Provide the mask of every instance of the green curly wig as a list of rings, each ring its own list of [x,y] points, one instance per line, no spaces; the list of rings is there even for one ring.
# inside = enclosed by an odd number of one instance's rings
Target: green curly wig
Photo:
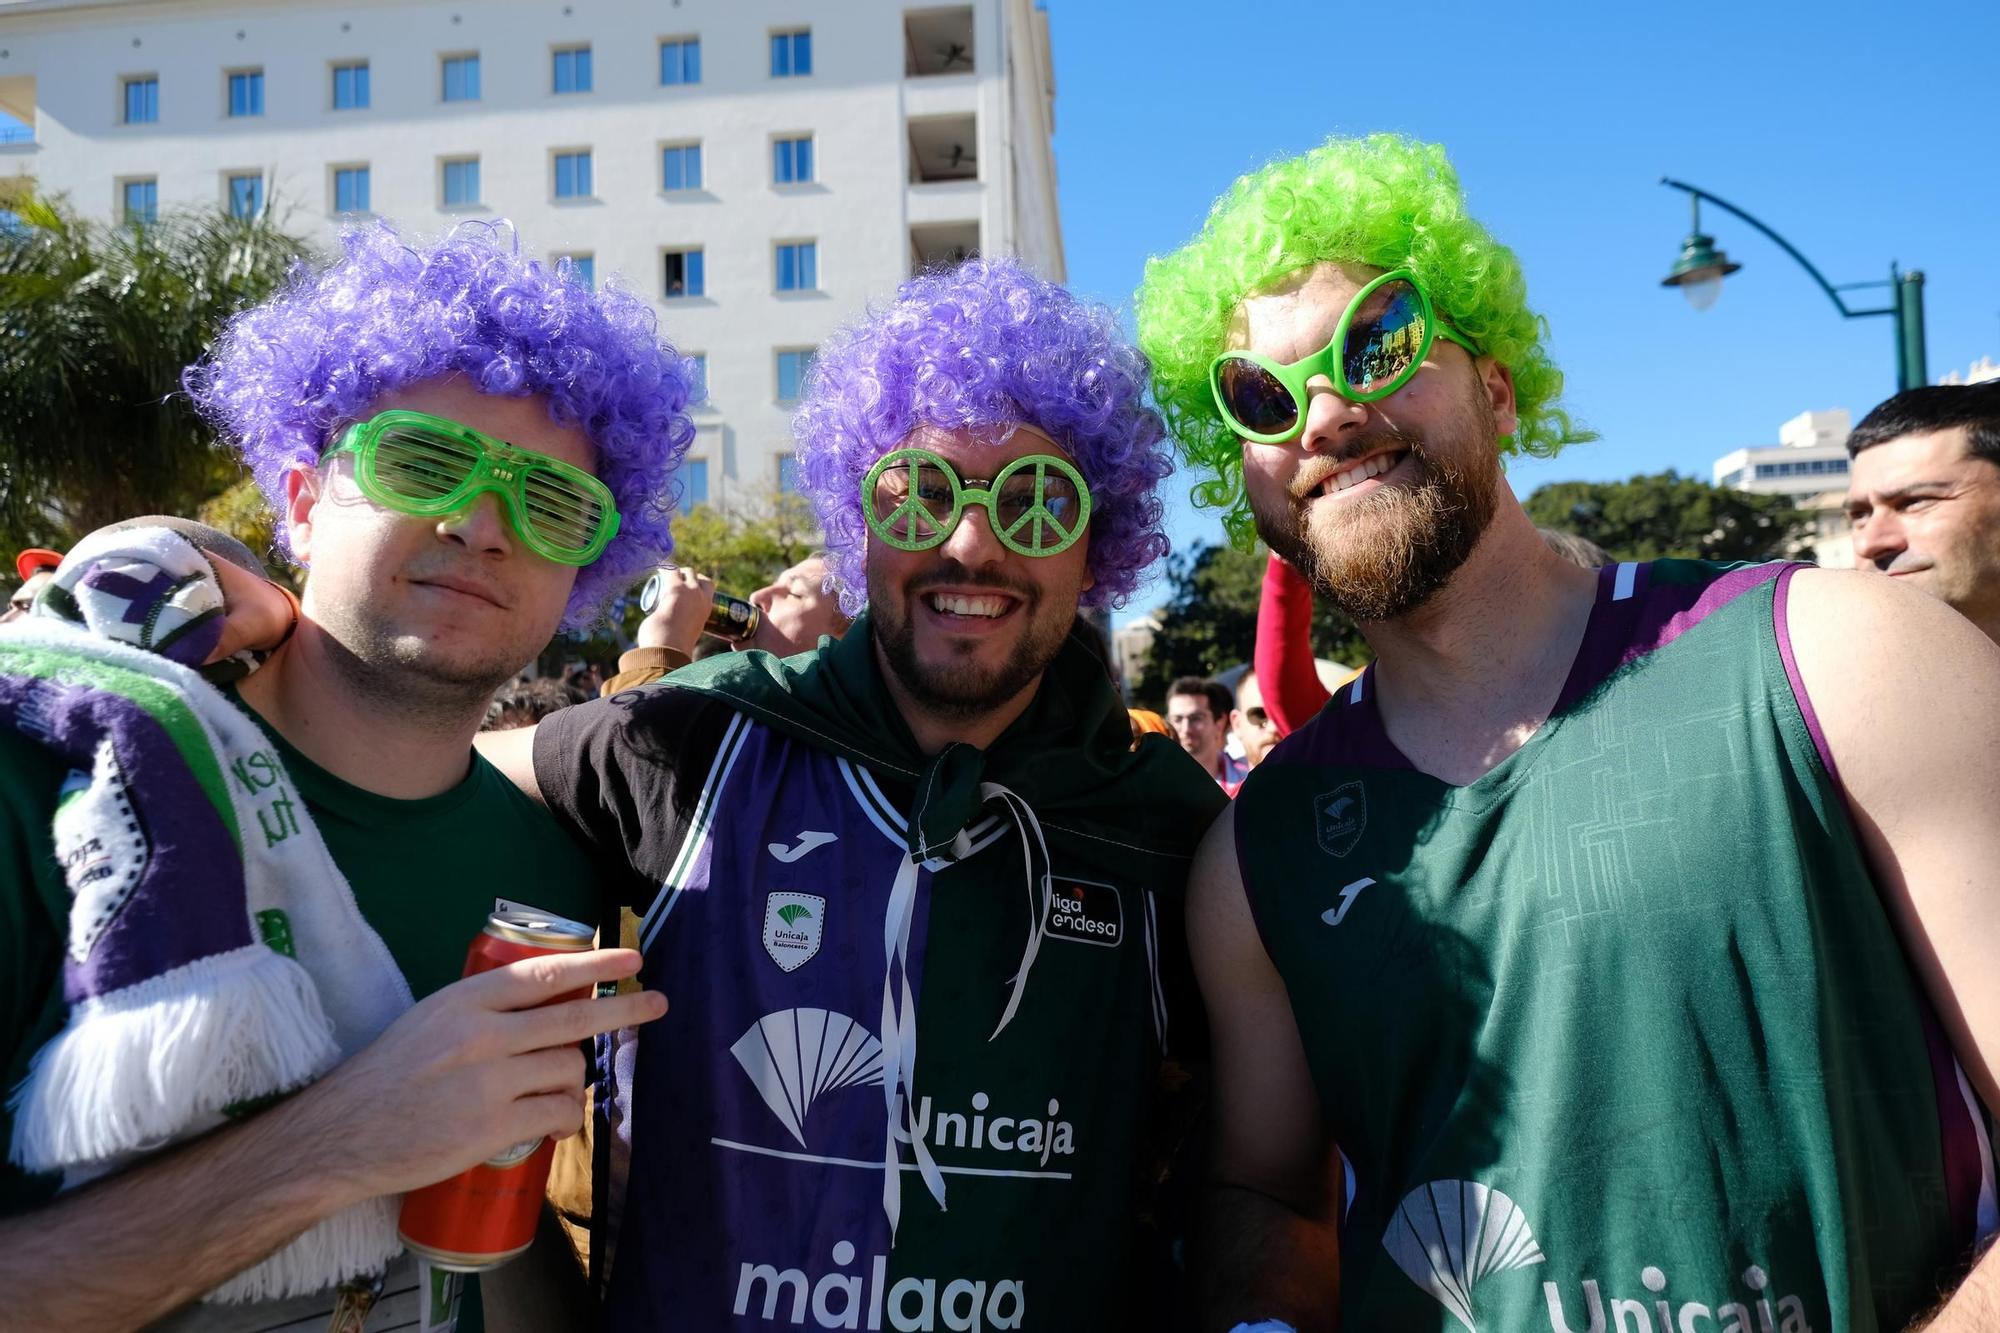
[[[1381,133],[1358,139],[1336,138],[1300,157],[1279,161],[1238,179],[1212,209],[1197,239],[1171,256],[1150,258],[1135,302],[1138,342],[1153,364],[1155,398],[1187,461],[1214,474],[1194,487],[1196,504],[1226,510],[1222,523],[1237,546],[1247,548],[1254,530],[1242,486],[1241,443],[1219,417],[1210,394],[1208,366],[1223,349],[1231,317],[1244,298],[1320,261],[1353,262],[1381,269],[1412,268],[1426,283],[1440,316],[1513,373],[1519,429],[1497,442],[1500,454],[1551,457],[1567,444],[1592,439],[1558,404],[1563,376],[1545,352],[1546,323],[1529,308],[1518,258],[1466,212],[1461,185],[1441,146]]]

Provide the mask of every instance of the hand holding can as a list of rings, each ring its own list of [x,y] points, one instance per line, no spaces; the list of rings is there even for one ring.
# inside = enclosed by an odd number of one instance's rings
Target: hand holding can
[[[553,1141],[546,1136],[520,1141],[479,1165],[406,1195],[398,1227],[404,1243],[440,1268],[463,1273],[493,1269],[526,1249],[533,1239],[554,1151]],[[463,976],[469,977],[529,958],[591,949],[592,930],[576,922],[524,912],[494,912],[469,949]],[[551,997],[544,1006],[590,998],[591,986]]]

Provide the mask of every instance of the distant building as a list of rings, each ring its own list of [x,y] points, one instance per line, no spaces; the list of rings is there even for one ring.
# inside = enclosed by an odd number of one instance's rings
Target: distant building
[[[1852,428],[1851,414],[1843,408],[1802,413],[1780,426],[1778,445],[1741,447],[1722,456],[1713,463],[1713,484],[1761,495],[1786,495],[1814,515],[1813,531],[1794,552],[1827,567],[1851,567],[1853,558],[1844,505],[1849,461],[1845,445]]]
[[[25,190],[63,195],[87,217],[142,219],[181,204],[273,212],[285,226],[325,245],[349,219],[379,216],[428,234],[466,218],[512,218],[530,254],[571,260],[581,281],[622,280],[654,301],[673,343],[704,358],[709,397],[683,479],[686,502],[748,499],[793,485],[789,419],[817,343],[916,271],[981,253],[1014,255],[1049,278],[1065,278],[1052,144],[1055,87],[1046,14],[1029,0],[929,4],[882,0],[806,4],[759,0],[673,0],[672,5],[550,4],[534,0],[8,0],[0,5],[0,108],[25,124],[0,134],[0,207]]]
[[[1976,384],[2000,379],[2000,362],[1996,362],[1990,357],[1983,357],[1964,372],[1954,370],[1946,373],[1938,382],[1942,384]]]
[[[1144,672],[1155,640],[1163,625],[1161,613],[1156,610],[1140,616],[1112,632],[1111,636],[1116,666],[1125,696],[1130,700],[1134,688]]]

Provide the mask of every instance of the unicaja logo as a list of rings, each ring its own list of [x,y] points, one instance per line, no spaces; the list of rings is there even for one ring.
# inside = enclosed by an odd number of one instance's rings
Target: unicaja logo
[[[1597,1279],[1583,1280],[1581,1305],[1588,1322],[1579,1328],[1568,1323],[1558,1284],[1546,1281],[1543,1287],[1552,1333],[1620,1333],[1629,1328],[1644,1333],[1814,1333],[1799,1296],[1772,1293],[1767,1273],[1753,1264],[1740,1275],[1747,1294],[1723,1293],[1716,1304],[1671,1298],[1667,1274],[1657,1266],[1645,1266],[1639,1278],[1647,1295],[1643,1299],[1603,1295]]]
[[[1475,1315],[1474,1288],[1493,1274],[1543,1264],[1547,1259],[1519,1207],[1504,1193],[1471,1181],[1437,1181],[1418,1187],[1404,1198],[1383,1238],[1384,1247],[1401,1270],[1418,1286],[1431,1294],[1470,1333],[1481,1333]],[[1648,1264],[1638,1274],[1639,1293],[1607,1295],[1607,1284],[1594,1277],[1582,1279],[1575,1303],[1566,1305],[1560,1283],[1544,1280],[1542,1288],[1550,1333],[1814,1333],[1800,1297],[1774,1293],[1766,1270],[1753,1264],[1740,1275],[1747,1293],[1722,1293],[1711,1301],[1686,1299],[1687,1293],[1673,1293],[1665,1270]]]
[[[1399,1268],[1445,1307],[1470,1333],[1480,1333],[1474,1314],[1473,1289],[1490,1274],[1544,1263],[1545,1258],[1521,1210],[1508,1195],[1473,1181],[1436,1181],[1419,1187],[1405,1196],[1382,1241]]]

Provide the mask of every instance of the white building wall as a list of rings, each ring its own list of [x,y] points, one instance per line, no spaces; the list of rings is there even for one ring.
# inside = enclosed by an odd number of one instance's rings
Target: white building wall
[[[710,392],[694,456],[708,458],[710,499],[745,499],[770,489],[789,441],[790,404],[777,401],[775,351],[810,347],[911,274],[911,223],[965,223],[984,253],[1015,253],[1054,278],[1064,274],[1055,197],[1046,17],[1025,0],[981,0],[942,8],[970,10],[973,70],[906,77],[905,5],[884,0],[683,0],[643,5],[626,0],[342,0],[237,0],[25,0],[0,8],[0,106],[33,109],[34,143],[0,145],[0,181],[21,174],[93,216],[116,217],[124,178],[156,177],[160,208],[223,202],[229,172],[264,171],[268,195],[290,229],[327,245],[342,223],[331,204],[335,165],[368,164],[373,212],[419,234],[469,218],[510,217],[531,254],[592,253],[600,284],[615,275],[657,303],[665,332],[681,350],[707,354]],[[912,184],[909,117],[975,115],[979,179]],[[705,296],[667,301],[662,294],[662,251],[686,244],[705,249]],[[774,245],[799,239],[818,243],[818,291],[776,292]],[[769,76],[769,34],[786,27],[812,30],[813,73],[800,79]],[[660,147],[685,140],[702,143],[703,189],[670,193],[661,190]],[[810,132],[816,178],[807,185],[772,184],[772,138]],[[701,83],[666,87],[659,82],[659,42],[688,35],[701,38]],[[443,158],[480,159],[481,206],[449,209],[441,203]],[[592,151],[592,198],[554,199],[553,154],[582,147]],[[441,99],[441,57],[478,52],[482,99],[448,104]],[[158,123],[122,125],[122,78],[150,73],[160,78]],[[592,91],[552,92],[552,52],[582,43],[592,48]],[[331,67],[346,60],[369,62],[370,107],[333,111]],[[227,72],[252,66],[264,70],[264,115],[227,116]]]

